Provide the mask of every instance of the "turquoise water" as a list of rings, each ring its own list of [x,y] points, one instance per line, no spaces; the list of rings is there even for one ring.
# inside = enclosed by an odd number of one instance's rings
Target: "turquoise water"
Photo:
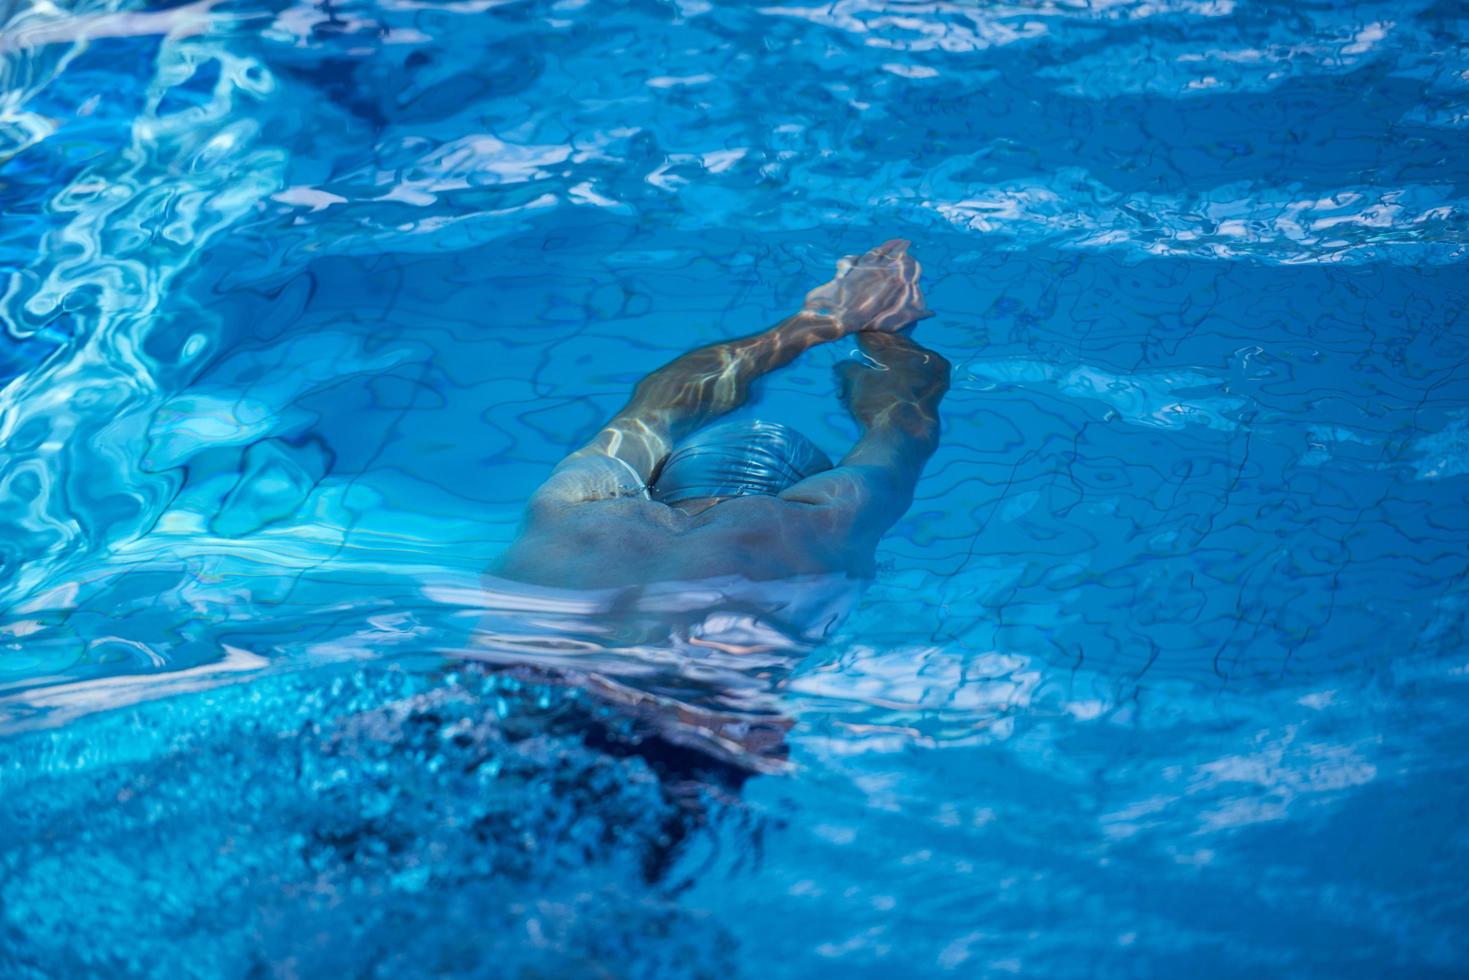
[[[153,3],[0,3],[0,813],[0,976],[401,976],[1458,976],[1466,959],[1469,529],[1469,289],[1469,13],[1456,3],[1260,4],[1234,0],[1020,4],[419,1]],[[762,328],[794,309],[840,257],[898,235],[914,241],[934,317],[917,333],[955,364],[943,438],[910,510],[879,547],[879,576],[831,638],[757,664],[630,643],[579,659],[638,689],[787,720],[787,763],[755,776],[706,751],[662,748],[634,712],[533,668],[570,659],[526,644],[510,673],[480,668],[491,609],[479,573],[512,536],[524,496],[619,405],[637,377],[691,346]],[[833,395],[834,346],[767,382],[759,406],[839,456],[854,433]]]

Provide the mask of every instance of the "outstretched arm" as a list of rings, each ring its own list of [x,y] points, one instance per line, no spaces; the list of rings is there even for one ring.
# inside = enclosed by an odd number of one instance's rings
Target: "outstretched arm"
[[[677,440],[745,403],[755,379],[786,365],[810,347],[865,329],[896,329],[926,315],[917,286],[918,265],[906,252],[908,242],[895,239],[861,256],[848,256],[839,263],[837,278],[808,294],[803,310],[759,334],[694,349],[648,375],[636,386],[632,399],[583,447],[566,458],[534,496],[532,504],[579,502],[640,493]]]
[[[809,348],[844,335],[839,323],[832,316],[804,309],[761,333],[692,350],[640,380],[630,401],[606,425],[589,444],[570,458],[585,455],[611,455],[628,464],[645,483],[676,440],[744,404],[756,379],[786,365]]]
[[[937,447],[940,430],[938,406],[949,386],[950,364],[941,356],[899,333],[865,332],[858,334],[858,343],[869,363],[847,362],[839,368],[843,400],[861,428],[861,437],[837,467],[796,484],[781,495],[783,499],[823,506],[849,534],[878,537],[896,522],[911,504],[913,492],[924,465]]]

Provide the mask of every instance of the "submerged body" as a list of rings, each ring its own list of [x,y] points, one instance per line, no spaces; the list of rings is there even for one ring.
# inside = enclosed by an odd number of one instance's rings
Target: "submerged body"
[[[861,578],[872,576],[874,536],[851,527],[842,513],[831,508],[769,496],[734,497],[694,513],[640,497],[621,497],[569,506],[559,513],[540,513],[527,522],[520,536],[493,569],[497,576],[536,584],[591,589],[657,582],[688,581],[735,576],[757,581],[836,573]]]
[[[602,589],[736,577],[756,583],[805,577],[870,578],[877,542],[909,507],[916,482],[939,437],[937,406],[948,386],[948,363],[900,332],[928,314],[917,286],[919,268],[900,239],[839,263],[837,278],[810,293],[802,310],[761,334],[693,350],[642,380],[629,403],[588,445],[567,457],[531,498],[519,537],[489,571],[498,578],[557,588]],[[801,436],[769,423],[724,424],[699,435],[701,429],[745,402],[754,381],[818,344],[855,336],[864,360],[845,362],[839,370],[840,396],[862,430],[860,439],[836,466]]]
[[[692,350],[641,380],[628,404],[585,446],[565,458],[529,500],[519,535],[485,577],[486,614],[466,655],[509,669],[546,669],[637,718],[646,737],[686,747],[746,772],[776,771],[784,765],[783,731],[791,724],[765,696],[794,663],[845,616],[862,584],[873,575],[876,543],[910,506],[915,485],[939,438],[937,407],[948,387],[949,363],[900,332],[928,314],[918,288],[919,269],[901,240],[839,262],[837,278],[808,294],[803,310],[758,334]],[[854,336],[863,358],[838,368],[839,395],[862,431],[859,439],[837,464],[797,432],[771,422],[714,422],[746,402],[755,381],[815,345]]]

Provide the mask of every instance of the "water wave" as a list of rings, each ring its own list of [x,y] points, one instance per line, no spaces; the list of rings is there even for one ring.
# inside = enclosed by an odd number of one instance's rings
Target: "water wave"
[[[211,343],[207,311],[181,303],[174,287],[209,244],[278,188],[286,154],[265,142],[246,106],[270,95],[274,80],[257,61],[233,53],[219,40],[170,37],[161,44],[142,110],[129,124],[118,152],[86,168],[46,204],[55,225],[41,238],[33,265],[9,274],[0,310],[7,333],[21,339],[60,321],[70,339],[65,350],[0,389],[0,487],[4,488],[0,519],[23,530],[0,547],[4,602],[33,593],[77,560],[145,532],[179,488],[174,474],[154,472],[133,448],[145,442],[170,383],[185,375]],[[180,109],[168,99],[207,69],[216,78],[204,99]],[[197,316],[176,346],[154,343],[166,309],[170,318]]]

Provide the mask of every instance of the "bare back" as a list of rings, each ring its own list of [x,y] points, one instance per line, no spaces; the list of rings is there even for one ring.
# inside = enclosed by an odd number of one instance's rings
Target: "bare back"
[[[755,581],[837,573],[862,579],[872,576],[874,542],[865,535],[852,536],[840,514],[828,507],[765,495],[728,499],[696,515],[645,498],[627,497],[582,502],[532,514],[514,543],[490,571],[501,577],[540,584],[589,589],[736,576]]]

